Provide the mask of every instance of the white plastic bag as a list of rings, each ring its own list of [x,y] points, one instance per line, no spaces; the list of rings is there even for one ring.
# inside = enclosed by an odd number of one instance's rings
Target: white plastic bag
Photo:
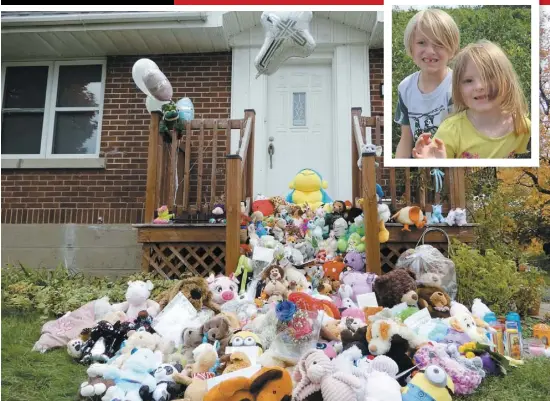
[[[408,250],[401,254],[396,263],[396,268],[409,268],[414,271],[417,277],[417,282],[430,285],[439,285],[447,292],[451,300],[455,300],[457,293],[457,282],[455,265],[453,261],[446,257],[436,248],[431,245],[424,244],[424,237],[426,233],[433,230],[443,232],[449,242],[450,249],[450,241],[444,230],[437,228],[431,227],[425,230],[417,244],[416,248]],[[422,241],[422,246],[418,244]]]

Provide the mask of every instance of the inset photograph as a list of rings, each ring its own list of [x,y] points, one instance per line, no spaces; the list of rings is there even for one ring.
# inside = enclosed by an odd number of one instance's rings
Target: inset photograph
[[[393,6],[391,14],[391,47],[391,60],[386,67],[387,74],[391,74],[391,94],[385,102],[386,125],[392,128],[385,130],[385,164],[392,167],[423,166],[476,166],[538,166],[538,18],[538,8],[529,6],[458,6]],[[470,161],[456,163],[457,159]]]

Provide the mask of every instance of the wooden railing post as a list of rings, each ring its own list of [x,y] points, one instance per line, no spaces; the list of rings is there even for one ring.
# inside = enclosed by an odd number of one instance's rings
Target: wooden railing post
[[[144,223],[151,223],[154,218],[154,211],[161,205],[156,205],[159,189],[157,186],[157,159],[159,140],[159,132],[160,114],[154,111],[151,115],[151,119],[149,127],[149,137],[148,156],[146,190],[145,212],[144,219]]]
[[[378,233],[378,213],[376,187],[375,153],[362,153],[362,167],[361,172],[362,178],[362,187],[363,207],[365,231],[366,258],[367,260],[367,271],[381,276],[380,243]]]
[[[242,191],[242,160],[240,156],[236,154],[230,154],[226,156],[226,192],[227,196],[226,203],[226,231],[225,268],[225,274],[228,276],[235,271],[237,266],[240,255],[240,206]]]
[[[246,191],[244,199],[248,197],[252,199],[254,194],[253,190],[254,168],[254,149],[255,127],[255,110],[251,109],[247,109],[245,112],[245,122],[250,118],[251,127],[246,159],[246,177],[244,178],[246,181]]]
[[[360,196],[360,180],[359,171],[357,163],[359,156],[360,149],[357,149],[355,136],[354,133],[354,116],[360,117],[362,112],[362,107],[353,107],[351,110],[351,143],[352,183],[352,204],[355,204],[355,200]]]

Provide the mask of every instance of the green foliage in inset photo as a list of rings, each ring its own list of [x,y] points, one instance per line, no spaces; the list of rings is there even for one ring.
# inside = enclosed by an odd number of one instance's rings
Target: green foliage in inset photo
[[[451,8],[442,5],[430,7],[445,10],[454,18],[460,30],[460,48],[482,39],[490,40],[502,47],[514,66],[518,75],[530,108],[531,90],[531,6],[478,6],[474,7],[460,6],[456,8]],[[393,106],[392,121],[397,98],[397,87],[401,80],[418,70],[411,58],[407,56],[403,40],[404,31],[408,22],[419,10],[413,8],[405,10],[394,9],[392,13],[392,97]],[[400,139],[400,127],[394,122],[392,132],[393,153]]]

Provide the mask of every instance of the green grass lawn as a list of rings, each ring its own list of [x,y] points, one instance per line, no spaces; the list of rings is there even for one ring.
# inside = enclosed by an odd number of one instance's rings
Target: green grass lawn
[[[42,354],[31,350],[33,345],[40,335],[40,325],[37,315],[14,313],[2,311],[2,357],[2,380],[1,395],[3,401],[72,401],[78,399],[77,393],[81,383],[86,380],[86,367],[75,363],[68,355],[65,349],[58,349]],[[456,397],[455,399],[478,401],[548,401],[550,392],[550,358],[529,360],[523,367],[511,368],[509,374],[503,378],[490,377],[483,381],[475,394],[465,397]]]

